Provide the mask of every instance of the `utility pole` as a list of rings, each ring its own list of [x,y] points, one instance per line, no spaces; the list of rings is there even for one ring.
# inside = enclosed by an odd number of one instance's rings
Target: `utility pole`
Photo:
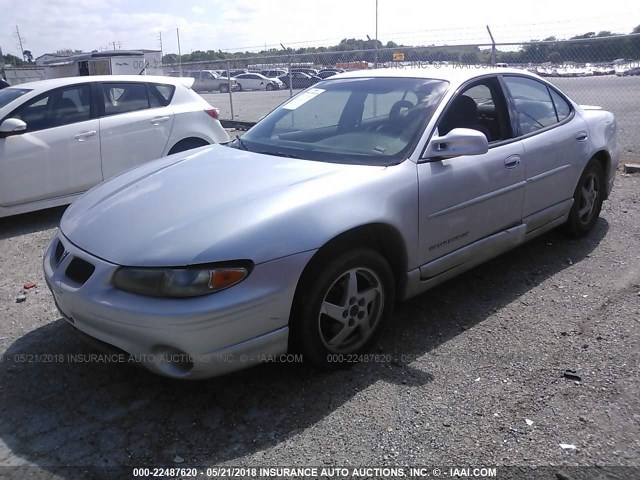
[[[179,76],[182,77],[182,73],[181,56],[180,38],[179,33],[179,28],[176,28],[177,37],[178,49],[178,53],[179,59],[178,57],[179,63]]]
[[[233,97],[231,85],[231,63],[229,60],[227,63],[227,73],[228,87],[229,99],[231,114],[231,119],[233,122],[234,118]]]
[[[16,35],[18,41],[19,47],[21,51],[22,56],[22,60],[24,60],[24,49],[23,44],[26,43],[26,40],[21,37],[19,30],[17,25],[16,24],[16,28],[15,37]]]
[[[160,30],[158,39],[159,43],[158,44],[160,49],[161,55],[162,58],[163,50],[162,37],[162,33]]]
[[[123,44],[119,41],[113,41],[112,43],[114,52],[116,50],[116,46],[118,47],[117,49],[120,49],[122,45]]]
[[[378,0],[376,0],[376,7],[375,28],[375,67],[373,68],[377,68],[378,64]]]

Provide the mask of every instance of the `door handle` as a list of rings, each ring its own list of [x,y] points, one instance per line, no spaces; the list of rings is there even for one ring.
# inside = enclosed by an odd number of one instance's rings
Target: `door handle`
[[[511,169],[517,167],[520,163],[521,159],[519,155],[512,155],[508,157],[507,157],[504,162],[505,168]]]
[[[74,138],[80,142],[84,141],[84,140],[97,134],[97,131],[93,130],[95,131],[91,131],[83,132],[79,134],[75,135],[75,137]]]
[[[584,131],[581,131],[576,134],[576,140],[579,141],[584,141],[588,138],[588,134]]]
[[[161,123],[168,121],[171,118],[168,116],[158,116],[160,117],[155,117],[150,120],[150,122],[154,125],[158,125]]]

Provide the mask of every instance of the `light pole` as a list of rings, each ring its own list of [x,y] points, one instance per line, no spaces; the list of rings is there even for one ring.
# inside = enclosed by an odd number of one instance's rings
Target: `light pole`
[[[373,68],[377,68],[378,64],[378,11],[378,0],[376,0],[375,3],[375,67]]]

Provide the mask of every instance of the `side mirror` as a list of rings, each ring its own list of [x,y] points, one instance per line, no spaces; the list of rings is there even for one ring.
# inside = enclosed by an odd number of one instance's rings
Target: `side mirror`
[[[0,138],[4,138],[12,135],[16,135],[25,132],[27,128],[27,124],[23,121],[19,119],[15,118],[8,118],[0,124]]]
[[[455,128],[444,136],[433,137],[430,141],[426,153],[426,158],[441,159],[465,155],[480,155],[488,152],[488,141],[485,135],[481,132],[477,130],[465,128]]]

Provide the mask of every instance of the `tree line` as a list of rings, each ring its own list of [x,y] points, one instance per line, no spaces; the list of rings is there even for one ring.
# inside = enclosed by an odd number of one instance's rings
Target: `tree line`
[[[272,48],[256,52],[224,52],[220,50],[198,50],[180,56],[173,53],[163,55],[163,64],[171,64],[197,62],[210,62],[235,61],[261,56],[266,62],[270,57],[279,63],[290,58],[294,62],[312,62],[317,64],[332,65],[343,62],[366,61],[371,63],[392,61],[392,53],[397,50],[405,53],[405,61],[414,62],[451,62],[487,64],[491,62],[491,49],[474,46],[417,46],[403,45],[390,41],[384,44],[378,40],[349,38],[341,40],[337,45],[326,47],[310,47],[290,48],[286,50]],[[497,49],[495,61],[512,64],[527,63],[586,63],[609,62],[621,58],[635,60],[640,59],[640,24],[631,33],[638,36],[629,36],[608,31],[590,32],[572,37],[566,41],[561,41],[553,36],[538,40],[532,40],[513,51],[504,51]],[[31,51],[25,50],[23,59],[10,54],[4,55],[5,64],[16,66],[32,65],[35,60]],[[60,55],[82,53],[78,50],[66,49],[55,52]]]
[[[284,50],[280,49],[268,49],[257,52],[228,52],[208,50],[197,50],[189,54],[184,54],[179,58],[177,54],[168,54],[163,56],[163,64],[171,64],[197,62],[214,62],[233,61],[258,57],[268,62],[270,58],[281,64],[290,57],[293,62],[312,62],[317,64],[332,65],[343,62],[366,61],[371,63],[392,61],[393,51],[403,51],[406,62],[450,62],[491,64],[491,48],[472,46],[419,46],[403,45],[390,41],[385,44],[379,41],[350,38],[341,40],[337,45],[326,47],[304,47]],[[553,36],[538,40],[532,40],[513,51],[496,49],[495,61],[513,64],[540,63],[587,63],[608,62],[622,58],[635,60],[640,59],[640,24],[631,32],[639,36],[632,36],[605,31],[584,33],[563,41]]]

